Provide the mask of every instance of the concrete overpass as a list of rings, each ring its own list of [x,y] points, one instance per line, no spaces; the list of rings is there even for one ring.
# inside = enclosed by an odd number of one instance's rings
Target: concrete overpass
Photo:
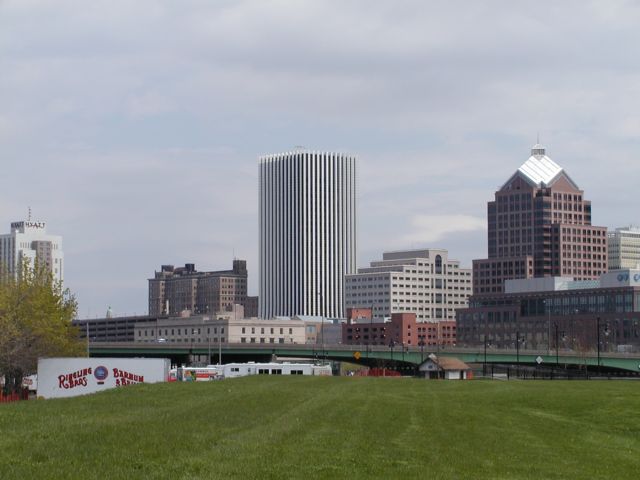
[[[274,356],[281,358],[304,358],[312,360],[324,360],[345,361],[372,366],[387,366],[394,365],[405,369],[414,368],[432,353],[442,356],[452,356],[471,364],[538,366],[554,368],[579,368],[594,371],[599,367],[596,352],[579,353],[568,351],[560,351],[557,357],[555,351],[547,352],[504,350],[483,349],[453,348],[438,351],[416,348],[404,348],[397,346],[393,349],[387,346],[323,345],[293,344],[214,344],[198,343],[190,344],[122,342],[118,343],[96,342],[89,345],[90,357],[161,357],[170,358],[175,364],[188,364],[192,355],[209,356],[211,363],[218,362],[218,351],[221,351],[223,363],[251,361],[268,361]],[[640,354],[619,354],[606,352],[600,354],[600,369],[640,375]]]

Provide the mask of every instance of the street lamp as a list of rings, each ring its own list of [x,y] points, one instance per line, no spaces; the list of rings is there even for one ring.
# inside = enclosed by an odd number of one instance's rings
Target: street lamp
[[[326,357],[324,339],[324,316],[323,301],[323,297],[321,293],[317,293],[319,299],[317,312],[320,314],[321,320],[321,342],[323,357],[323,366],[326,362]]]
[[[374,306],[372,303],[371,307],[370,318],[369,340],[368,345],[369,343],[369,356],[370,358],[372,352],[373,338],[373,320],[374,310]]]
[[[600,375],[601,371],[600,350],[601,350],[600,346],[601,342],[600,337],[601,328],[600,327],[601,319],[598,315],[597,320],[597,360],[598,372]],[[605,327],[603,332],[607,337],[609,334],[609,329],[607,324],[605,324]]]
[[[559,340],[558,327],[558,323],[554,321],[555,335],[556,357],[556,366],[558,369],[559,365]]]
[[[483,376],[486,376],[486,372],[487,354],[487,347],[490,346],[491,346],[491,342],[487,340],[487,338],[485,335],[484,342],[484,355],[483,372]]]
[[[391,362],[393,362],[393,349],[395,345],[395,341],[392,339],[389,344],[391,355]]]
[[[424,361],[424,351],[425,343],[423,339],[420,339],[419,343],[417,344],[420,346],[421,352],[421,363],[425,362]]]
[[[516,335],[516,355],[517,359],[518,377],[519,375],[519,347],[521,342],[524,342],[524,337],[521,337],[519,332],[517,330]]]
[[[222,318],[219,320],[221,320],[219,329],[218,334],[218,354],[219,352],[218,359],[218,363],[221,367],[222,363],[222,348],[221,350],[222,339],[221,334],[222,336],[223,329],[222,324],[223,326]]]
[[[543,303],[545,306],[547,310],[548,316],[548,328],[547,345],[548,349],[547,354],[549,357],[551,348],[550,349],[551,329],[551,303],[550,299],[543,299]]]

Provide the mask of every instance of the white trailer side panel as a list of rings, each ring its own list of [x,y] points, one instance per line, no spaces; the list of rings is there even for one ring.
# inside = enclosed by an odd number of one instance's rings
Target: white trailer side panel
[[[37,396],[45,398],[72,397],[137,383],[155,383],[168,381],[170,363],[169,359],[125,358],[47,358],[38,360],[38,387]]]

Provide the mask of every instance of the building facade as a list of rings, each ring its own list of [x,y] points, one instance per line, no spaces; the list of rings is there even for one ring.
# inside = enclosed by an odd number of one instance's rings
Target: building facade
[[[370,316],[371,311],[369,309],[369,318],[366,317],[365,309],[348,310],[348,315],[358,314],[358,317],[347,317],[347,323],[342,324],[342,343],[349,345],[384,345],[392,348],[413,347],[418,346],[430,349],[456,345],[456,321],[426,322],[417,322],[415,313],[393,313],[389,321],[371,321]]]
[[[457,323],[458,345],[463,347],[489,345],[496,348],[516,348],[516,342],[520,348],[543,350],[569,350],[577,352],[594,351],[598,349],[598,337],[601,351],[638,351],[640,347],[640,270],[619,270],[603,274],[597,281],[575,281],[571,278],[553,277],[506,281],[505,292],[471,297],[469,308],[458,312]]]
[[[418,250],[384,252],[382,260],[370,262],[370,267],[358,269],[358,273],[345,276],[345,305],[347,309],[373,309],[374,321],[382,321],[394,313],[407,312],[415,313],[418,322],[432,322],[455,319],[456,310],[467,305],[468,298],[472,292],[472,270],[467,268],[461,268],[459,261],[449,259],[447,249],[422,249]]]
[[[609,270],[627,269],[635,269],[640,268],[640,228],[636,226],[628,226],[630,227],[618,228],[608,234],[607,240],[608,244],[608,266]]]
[[[306,344],[305,325],[301,320],[287,319],[261,320],[257,319],[235,318],[231,316],[223,316],[195,315],[188,317],[179,317],[161,318],[154,321],[142,321],[135,324],[135,341],[139,342],[148,343],[208,344],[214,345],[225,344]]]
[[[528,160],[513,174],[495,194],[495,199],[488,203],[488,258],[473,261],[473,294],[494,294],[502,292],[505,280],[538,277],[565,276],[580,280],[596,279],[607,270],[607,252],[606,227],[591,226],[591,203],[584,199],[584,193],[561,167],[549,158],[541,145],[535,145]]]
[[[174,316],[186,311],[196,314],[202,313],[223,311],[232,308],[234,304],[245,305],[247,301],[247,286],[248,274],[245,260],[233,260],[233,270],[201,272],[197,271],[194,264],[187,264],[183,267],[175,268],[171,265],[163,265],[160,271],[155,272],[154,278],[149,279],[149,315],[156,316],[161,315]]]
[[[30,220],[13,222],[9,234],[0,235],[0,265],[10,274],[16,275],[22,261],[26,261],[31,266],[38,265],[43,267],[52,274],[54,281],[62,282],[64,278],[64,256],[62,248],[62,237],[57,235],[51,235],[46,232],[46,222],[34,221]]]
[[[144,315],[146,316],[127,316],[115,317],[109,316],[101,318],[81,319],[74,319],[71,324],[78,328],[79,337],[83,340],[89,339],[90,343],[105,342],[133,342],[135,339],[135,325],[140,322],[155,322],[160,317]]]
[[[343,317],[345,275],[355,272],[356,262],[356,158],[345,154],[299,150],[293,152],[264,156],[259,159],[260,264],[259,315],[263,319],[279,316],[319,316],[337,318]]]

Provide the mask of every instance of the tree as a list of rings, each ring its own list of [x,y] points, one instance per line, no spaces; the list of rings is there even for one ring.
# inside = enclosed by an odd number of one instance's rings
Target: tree
[[[81,356],[85,354],[84,344],[79,338],[77,329],[71,322],[77,312],[77,302],[68,289],[64,290],[61,283],[54,281],[52,275],[44,266],[36,263],[32,266],[25,259],[19,266],[17,275],[4,271],[0,272],[0,376],[5,375],[5,391],[16,391],[20,389],[23,377],[36,371],[38,358],[57,356]]]

